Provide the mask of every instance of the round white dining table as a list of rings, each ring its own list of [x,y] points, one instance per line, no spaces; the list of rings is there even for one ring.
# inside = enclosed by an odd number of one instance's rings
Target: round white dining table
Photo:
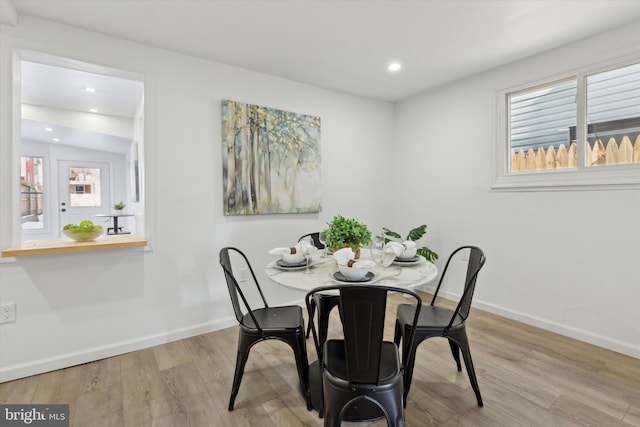
[[[345,283],[337,280],[333,275],[339,270],[335,261],[331,256],[324,257],[318,252],[312,255],[311,265],[308,270],[304,267],[293,269],[278,266],[276,259],[268,263],[265,269],[266,275],[274,282],[283,286],[305,292],[309,291],[317,287]],[[411,264],[396,262],[387,267],[376,266],[372,271],[375,275],[369,282],[347,282],[352,284],[357,283],[374,285],[377,283],[382,285],[410,289],[427,284],[434,280],[438,273],[437,267],[420,256],[420,261]],[[371,260],[370,253],[368,249],[361,249],[361,260]]]

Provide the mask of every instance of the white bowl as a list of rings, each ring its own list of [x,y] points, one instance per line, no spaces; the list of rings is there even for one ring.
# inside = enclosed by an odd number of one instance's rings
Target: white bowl
[[[414,258],[417,252],[417,248],[413,247],[415,248],[409,249],[405,249],[398,255],[398,259],[406,261]]]
[[[290,264],[297,264],[301,263],[305,261],[305,257],[303,253],[299,252],[295,253],[297,254],[282,254],[281,258],[285,263]]]
[[[357,268],[349,267],[345,265],[338,265],[339,270],[342,275],[348,280],[354,281],[363,279],[369,271],[368,269]]]

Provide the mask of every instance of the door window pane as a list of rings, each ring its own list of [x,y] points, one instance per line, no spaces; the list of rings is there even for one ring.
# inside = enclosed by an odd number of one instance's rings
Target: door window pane
[[[21,219],[21,225],[22,229],[44,229],[43,194],[44,189],[43,182],[43,157],[21,157],[20,177],[21,199],[20,197]]]
[[[587,141],[586,166],[592,166],[614,164],[633,163],[633,145],[640,135],[640,63],[592,75],[586,77],[587,109]]]
[[[70,207],[101,207],[101,194],[100,190],[101,184],[101,176],[99,168],[90,168],[70,167],[69,171]]]

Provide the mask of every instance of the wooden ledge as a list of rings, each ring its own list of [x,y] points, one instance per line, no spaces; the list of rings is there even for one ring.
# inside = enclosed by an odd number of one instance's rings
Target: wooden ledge
[[[6,249],[2,251],[2,257],[12,257],[70,253],[130,248],[139,247],[145,247],[147,244],[145,237],[140,234],[122,234],[120,235],[107,235],[96,241],[84,242],[75,242],[65,238],[44,240],[35,240],[27,241],[18,246]]]

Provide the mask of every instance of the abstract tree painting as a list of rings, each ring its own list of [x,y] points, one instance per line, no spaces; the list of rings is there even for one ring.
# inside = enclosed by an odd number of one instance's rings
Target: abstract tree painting
[[[321,208],[320,197],[321,184],[320,179],[320,118],[249,104],[228,100],[222,100],[222,109],[223,204],[225,215],[241,215],[319,212]]]

